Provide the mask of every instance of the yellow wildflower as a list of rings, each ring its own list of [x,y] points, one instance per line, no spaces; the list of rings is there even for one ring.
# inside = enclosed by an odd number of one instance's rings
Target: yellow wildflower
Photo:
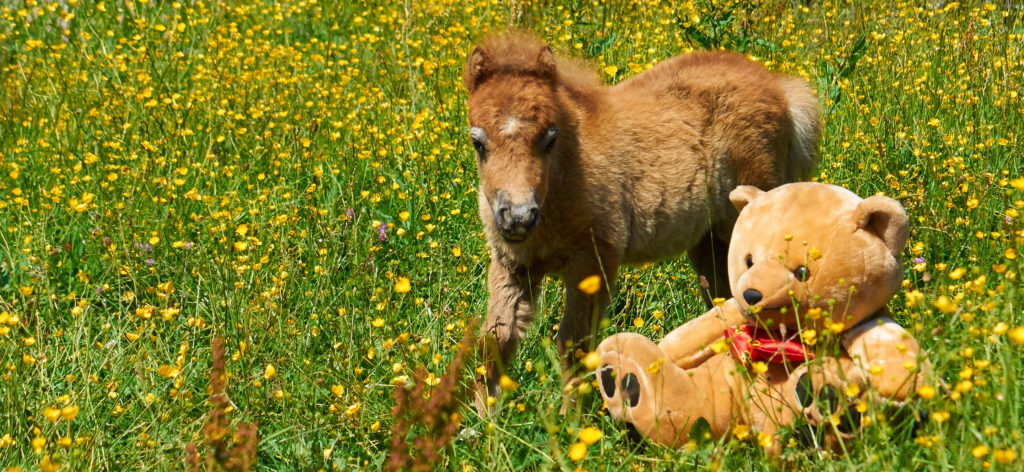
[[[589,446],[594,444],[603,437],[603,433],[600,429],[596,427],[591,426],[585,428],[580,431],[579,436],[580,441],[584,443]]]
[[[499,379],[499,385],[503,391],[508,392],[515,391],[518,387],[518,383],[516,382],[506,375],[502,375]]]
[[[411,289],[411,282],[409,278],[403,276],[398,278],[394,285],[394,291],[401,294],[408,293]]]
[[[600,276],[596,275],[592,275],[587,277],[578,283],[577,288],[581,291],[588,295],[592,295],[596,293],[600,289],[601,281]]]
[[[582,442],[575,442],[570,448],[568,452],[568,456],[572,461],[576,462],[580,461],[586,457],[587,451],[587,445]]]

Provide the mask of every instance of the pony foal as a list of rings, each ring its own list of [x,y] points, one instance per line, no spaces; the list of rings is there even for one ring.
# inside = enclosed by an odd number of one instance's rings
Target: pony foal
[[[481,333],[486,374],[479,378],[478,409],[486,410],[486,396],[498,396],[498,379],[534,318],[533,306],[540,281],[548,273],[560,274],[566,287],[564,314],[556,337],[565,370],[574,368],[574,349],[591,335],[592,325],[609,304],[619,264],[651,261],[686,252],[705,285],[704,299],[730,296],[726,268],[727,246],[737,214],[727,195],[738,185],[750,185],[766,190],[785,183],[808,178],[816,166],[820,124],[815,96],[803,81],[778,76],[739,54],[724,52],[697,52],[672,58],[615,86],[603,86],[591,68],[573,59],[556,57],[547,45],[526,33],[508,32],[485,40],[471,52],[465,70],[472,143],[476,151],[479,177],[479,210],[491,252],[488,311]],[[577,289],[579,281],[596,274],[602,281],[596,294],[589,295]]]

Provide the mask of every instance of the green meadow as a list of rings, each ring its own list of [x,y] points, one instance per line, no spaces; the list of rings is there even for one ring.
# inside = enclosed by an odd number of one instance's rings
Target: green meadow
[[[715,441],[699,437],[680,450],[629,442],[624,427],[610,419],[595,388],[579,390],[576,405],[564,415],[554,336],[563,306],[560,280],[545,282],[536,321],[509,375],[518,384],[497,401],[497,414],[482,419],[464,398],[454,440],[430,466],[442,470],[1020,470],[1024,465],[1024,290],[1020,281],[1024,248],[1024,96],[1024,9],[1019,2],[712,0],[679,2],[489,1],[316,1],[3,0],[0,4],[0,470],[175,470],[216,461],[216,443],[228,444],[266,470],[377,470],[385,467],[391,446],[396,387],[418,381],[432,390],[454,355],[465,328],[485,313],[488,254],[477,212],[475,156],[470,141],[461,69],[477,37],[515,26],[537,32],[560,53],[587,58],[607,83],[616,83],[681,52],[719,48],[740,51],[778,72],[806,78],[820,97],[824,125],[818,181],[842,185],[863,196],[883,194],[901,201],[911,218],[911,239],[903,254],[906,282],[889,307],[925,348],[936,372],[929,389],[914,394],[922,418],[916,430],[894,427],[878,412],[842,455],[787,446],[782,459],[770,461],[755,440],[734,435]],[[704,311],[695,274],[682,257],[621,271],[617,296],[599,334],[637,331],[654,339]],[[222,340],[223,396],[211,384],[214,338]],[[469,359],[461,384],[469,387],[477,360]],[[427,429],[413,425],[408,444]]]

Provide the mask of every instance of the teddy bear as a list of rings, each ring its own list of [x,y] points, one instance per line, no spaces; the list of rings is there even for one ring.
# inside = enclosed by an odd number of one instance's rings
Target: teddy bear
[[[771,457],[779,455],[784,445],[801,444],[835,450],[872,419],[866,413],[868,404],[901,405],[928,379],[930,366],[915,338],[892,319],[885,305],[901,286],[903,271],[900,254],[907,241],[909,220],[900,203],[880,195],[862,199],[845,188],[821,183],[803,182],[783,185],[767,192],[741,185],[729,194],[731,202],[740,212],[730,240],[727,265],[732,299],[718,300],[712,309],[666,334],[659,344],[637,333],[619,333],[604,340],[597,349],[599,390],[611,416],[628,424],[632,431],[657,443],[678,447],[688,442],[693,426],[704,421],[714,439],[730,434],[757,439]]]

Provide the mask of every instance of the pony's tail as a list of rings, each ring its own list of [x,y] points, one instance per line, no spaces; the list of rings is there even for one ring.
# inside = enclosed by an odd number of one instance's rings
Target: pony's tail
[[[808,180],[816,170],[818,163],[818,148],[821,131],[821,125],[818,102],[810,88],[803,80],[795,79],[783,79],[782,86],[788,106],[792,130],[789,146],[786,169],[786,177],[788,182]]]

